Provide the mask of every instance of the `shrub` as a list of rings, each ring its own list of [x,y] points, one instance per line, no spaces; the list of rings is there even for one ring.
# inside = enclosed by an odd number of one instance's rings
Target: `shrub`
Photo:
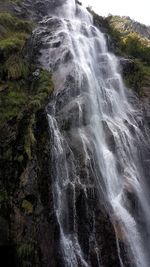
[[[26,78],[28,74],[29,70],[29,68],[28,63],[18,54],[14,54],[16,55],[11,55],[5,63],[4,68],[4,72],[5,70],[8,79],[15,80],[20,79],[22,76],[22,78]]]
[[[21,51],[24,45],[24,40],[17,38],[19,37],[12,37],[14,36],[10,37],[0,40],[0,55],[1,57],[6,59],[12,54],[17,53]]]
[[[149,48],[148,44],[144,43],[141,38],[140,38],[138,34],[135,33],[129,34],[126,36],[121,38],[121,44],[120,42],[121,48],[126,54],[135,57],[133,58],[138,58],[147,63],[150,63],[150,46]]]
[[[16,32],[14,31],[19,31],[27,33],[31,33],[33,26],[33,25],[30,21],[22,20],[18,18],[15,16],[14,16],[7,12],[3,12],[1,13],[0,14],[0,25],[1,25],[7,29],[7,31]]]
[[[22,112],[21,111],[26,102],[27,98],[27,97],[24,91],[17,88],[17,86],[20,87],[17,84],[15,89],[15,84],[10,83],[9,85],[11,89],[12,90],[7,90],[6,93],[1,95],[0,115],[0,125],[14,118],[18,119],[21,118],[22,114]]]

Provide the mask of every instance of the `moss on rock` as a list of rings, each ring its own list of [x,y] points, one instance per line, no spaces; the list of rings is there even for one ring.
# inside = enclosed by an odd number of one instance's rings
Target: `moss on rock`
[[[33,213],[33,207],[32,203],[26,200],[23,200],[22,205],[21,206],[24,211],[27,215],[29,215]]]
[[[12,257],[15,258],[15,266],[37,266],[34,261],[38,260],[38,255],[35,260],[36,251],[34,249],[33,243],[30,237],[35,241],[37,237],[35,233],[34,210],[35,204],[26,197],[30,194],[38,197],[38,189],[34,190],[34,186],[28,176],[31,171],[30,175],[34,180],[34,184],[39,183],[40,177],[36,182],[36,171],[31,170],[33,165],[35,170],[39,168],[36,164],[36,144],[39,142],[37,132],[38,114],[44,113],[44,109],[53,90],[52,76],[48,71],[41,69],[37,69],[36,64],[32,64],[25,54],[27,52],[26,45],[31,35],[34,26],[32,22],[14,16],[11,11],[0,13],[0,24],[3,30],[0,33],[0,55],[1,59],[0,72],[0,145],[0,173],[1,177],[0,182],[0,209],[2,220],[7,222],[8,226],[8,235],[4,238],[11,247]],[[30,180],[27,187],[24,185],[20,185],[21,177],[27,169],[26,179]],[[21,1],[14,1],[5,0],[9,11],[9,3],[21,3]],[[2,242],[0,251],[6,250],[4,242]],[[4,226],[0,222],[1,226],[3,232]],[[26,218],[30,219],[26,225]],[[41,152],[43,148],[41,146]]]
[[[34,259],[34,247],[32,243],[21,243],[17,248],[16,250],[17,252],[18,266],[27,267],[33,266],[32,265],[32,263]]]

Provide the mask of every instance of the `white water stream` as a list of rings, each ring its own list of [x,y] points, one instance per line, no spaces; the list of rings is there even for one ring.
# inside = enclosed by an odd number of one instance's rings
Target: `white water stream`
[[[126,90],[119,72],[119,66],[117,58],[108,51],[105,37],[93,24],[91,15],[82,7],[76,5],[74,0],[68,0],[61,7],[56,9],[55,16],[44,18],[42,23],[46,25],[52,25],[52,21],[57,26],[52,33],[53,36],[45,38],[45,42],[50,45],[46,53],[43,53],[41,61],[53,70],[56,91],[52,103],[50,103],[48,118],[50,127],[50,131],[53,142],[52,148],[52,161],[54,165],[54,199],[56,214],[60,229],[60,240],[64,263],[64,267],[93,266],[85,258],[77,236],[76,213],[76,192],[75,188],[77,184],[85,188],[91,185],[89,168],[89,164],[91,157],[94,162],[93,172],[99,200],[104,202],[115,228],[120,266],[124,266],[120,252],[118,237],[120,231],[123,241],[128,248],[128,256],[132,262],[131,266],[142,267],[150,267],[150,261],[147,247],[148,241],[145,245],[144,235],[141,231],[138,220],[129,204],[127,196],[129,194],[134,196],[141,211],[147,233],[147,238],[149,238],[149,232],[148,227],[150,224],[149,205],[144,184],[144,176],[139,156],[138,148],[144,142],[142,134],[134,117],[135,111],[129,103],[126,97]],[[82,178],[77,171],[76,155],[70,144],[72,141],[81,147],[86,175]],[[70,212],[69,208],[67,192],[67,187],[71,188],[72,196],[72,215],[73,225],[71,231],[67,225],[67,219]],[[69,135],[65,134],[62,130],[64,121],[69,129]],[[99,260],[99,266],[102,266]]]

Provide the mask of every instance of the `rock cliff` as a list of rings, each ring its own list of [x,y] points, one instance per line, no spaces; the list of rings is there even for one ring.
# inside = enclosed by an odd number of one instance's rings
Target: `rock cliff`
[[[38,32],[39,27],[44,29],[44,22],[41,24],[41,19],[50,13],[53,14],[57,8],[61,6],[62,1],[42,1],[38,0],[12,1],[0,1],[0,55],[2,62],[0,69],[0,178],[0,256],[1,262],[4,262],[3,266],[13,266],[58,267],[63,267],[58,243],[59,237],[59,228],[56,221],[53,202],[52,183],[52,161],[50,152],[52,139],[49,131],[46,110],[48,102],[50,101],[53,88],[52,76],[47,67],[41,60],[41,49],[48,49],[47,45],[43,46],[42,40],[48,32]],[[115,232],[113,225],[103,205],[99,205],[95,194],[89,187],[87,196],[81,188],[76,188],[78,197],[76,203],[78,210],[77,219],[80,243],[87,258],[92,262],[94,267],[99,266],[92,241],[92,235],[89,243],[90,232],[95,223],[97,245],[101,252],[101,256],[104,266],[120,266],[118,256],[115,235],[119,236],[121,247],[124,254],[124,266],[129,266],[123,241],[121,230],[118,225]],[[139,125],[145,121],[150,127],[150,94],[149,65],[142,67],[134,57],[125,59],[126,55],[123,50],[118,52],[119,43],[116,36],[111,35],[112,31],[109,20],[105,20],[98,16],[94,17],[96,26],[106,33],[110,49],[119,54],[123,74],[128,80],[127,86],[135,79],[133,86],[135,88],[139,82],[142,70],[147,78],[145,83],[137,89],[134,95],[129,93],[129,99],[136,107],[139,106]],[[149,28],[143,27],[142,36],[150,38]],[[49,34],[59,23],[56,18],[55,25],[49,25]],[[139,24],[134,24],[131,29],[139,32]],[[69,53],[64,56],[64,61],[68,61],[71,55]],[[86,200],[88,198],[90,209],[87,211]],[[61,126],[67,131],[69,123]],[[96,222],[92,217],[93,210],[96,215]],[[147,171],[149,170],[148,163],[144,163]],[[74,82],[73,77],[70,77],[70,84]],[[56,47],[61,43],[54,43]],[[112,141],[111,137],[108,132],[108,137]],[[139,91],[143,94],[139,97]],[[137,68],[139,73],[137,78]],[[81,172],[83,171],[81,162]],[[69,193],[71,195],[71,189]]]

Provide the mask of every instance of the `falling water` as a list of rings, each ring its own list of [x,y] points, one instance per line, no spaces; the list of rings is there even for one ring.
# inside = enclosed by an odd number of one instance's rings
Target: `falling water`
[[[124,266],[118,234],[121,230],[123,242],[126,247],[131,266],[150,267],[150,258],[147,251],[150,246],[148,239],[150,232],[148,228],[150,224],[149,203],[146,191],[145,178],[139,151],[146,143],[135,116],[136,110],[127,102],[127,90],[124,85],[119,70],[118,59],[108,51],[105,36],[93,24],[91,15],[82,6],[75,4],[74,0],[69,0],[64,3],[48,16],[44,18],[38,31],[41,36],[44,47],[41,51],[41,63],[53,72],[55,91],[47,109],[51,141],[51,152],[54,200],[55,209],[60,231],[60,243],[63,266],[68,267],[87,266],[96,266],[85,255],[79,238],[77,216],[77,202],[78,188],[82,188],[88,200],[88,190],[95,195],[95,187],[98,198],[98,203],[102,203],[110,217],[116,233],[116,241],[120,266]],[[102,267],[101,256],[97,251],[97,266]],[[139,221],[139,216],[142,216],[143,224]],[[133,202],[137,203],[136,207],[132,207]],[[98,244],[94,240],[96,249]]]

